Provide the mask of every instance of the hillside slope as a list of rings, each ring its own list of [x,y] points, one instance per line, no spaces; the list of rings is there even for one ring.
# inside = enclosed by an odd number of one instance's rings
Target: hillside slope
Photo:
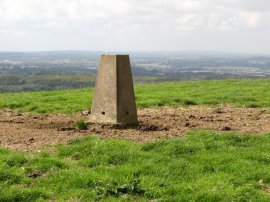
[[[149,84],[140,84],[135,86],[136,102],[139,108],[162,106],[178,106],[182,105],[213,104],[231,103],[237,106],[256,107],[263,106],[270,107],[270,80],[264,80],[260,79],[258,80],[213,80],[193,81],[173,82]],[[93,92],[93,88],[87,88],[85,89],[57,91],[36,92],[14,93],[10,93],[0,94],[0,108],[7,108],[38,113],[70,113],[90,109],[91,105],[91,100]]]

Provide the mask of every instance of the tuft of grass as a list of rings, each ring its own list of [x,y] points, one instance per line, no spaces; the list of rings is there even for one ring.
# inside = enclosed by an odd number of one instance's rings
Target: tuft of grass
[[[139,84],[135,85],[136,103],[139,108],[162,106],[198,105],[205,104],[213,105],[225,103],[235,104],[236,106],[249,107],[270,107],[270,80],[266,79],[260,79],[256,80],[213,80],[191,81],[169,82],[149,84]],[[11,93],[0,94],[0,108],[9,108],[21,111],[27,111],[37,113],[71,113],[85,110],[91,108],[91,101],[93,92],[93,88],[83,88],[85,89],[67,90],[59,91]]]
[[[66,145],[59,145],[57,153],[44,152],[33,154],[11,151],[4,149],[0,149],[0,201],[93,201],[97,200],[104,201],[270,201],[270,195],[267,188],[270,184],[270,155],[269,151],[270,143],[270,134],[257,136],[247,135],[240,135],[234,132],[230,132],[223,134],[211,131],[195,131],[186,136],[172,140],[164,140],[153,143],[135,143],[127,140],[111,139],[104,140],[94,136],[72,141]]]
[[[197,105],[197,103],[195,101],[191,100],[184,100],[184,105]]]
[[[76,122],[75,127],[76,129],[81,130],[87,130],[87,124],[84,120],[80,120]]]
[[[250,102],[252,103],[249,103],[245,106],[251,108],[256,108],[261,107],[259,103],[255,102]]]
[[[268,109],[263,112],[266,114],[270,114],[270,109]]]

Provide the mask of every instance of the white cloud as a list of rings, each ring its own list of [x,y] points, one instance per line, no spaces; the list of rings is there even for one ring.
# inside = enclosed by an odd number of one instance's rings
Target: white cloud
[[[270,0],[264,0],[164,0],[22,0],[0,0],[0,38],[1,48],[12,49],[30,49],[36,47],[35,41],[29,39],[38,39],[47,38],[45,43],[39,42],[40,49],[65,49],[71,41],[69,49],[133,49],[133,47],[139,47],[136,49],[181,49],[187,49],[190,47],[183,47],[181,42],[187,41],[191,35],[198,40],[202,37],[204,32],[210,35],[224,36],[229,33],[233,36],[239,36],[239,33],[245,34],[247,31],[251,32],[256,36],[261,37],[261,34],[270,33],[270,26],[268,25],[270,20]],[[198,44],[198,48],[203,49],[207,49],[213,45],[212,38],[205,37],[204,40],[209,41],[208,46]],[[86,39],[91,41],[91,45],[85,42]],[[222,49],[223,42],[218,42],[221,44],[219,49]],[[269,51],[265,46],[261,49]],[[9,42],[12,37],[12,46]],[[268,41],[264,44],[270,46]],[[117,40],[118,47],[114,44]],[[13,44],[18,41],[18,46]],[[113,43],[108,39],[115,40]],[[5,40],[8,36],[10,40]],[[26,48],[26,43],[29,44]]]
[[[256,27],[258,25],[260,18],[261,18],[260,13],[256,12],[251,12],[243,11],[241,12],[240,13],[240,17],[242,17],[246,24],[250,27]]]

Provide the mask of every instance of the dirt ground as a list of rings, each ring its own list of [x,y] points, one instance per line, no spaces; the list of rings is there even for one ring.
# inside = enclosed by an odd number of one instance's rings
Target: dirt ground
[[[0,146],[16,150],[35,151],[39,151],[44,145],[53,145],[61,143],[65,143],[72,139],[94,134],[98,135],[103,138],[111,138],[113,137],[129,139],[138,142],[155,141],[159,139],[167,139],[185,135],[190,129],[212,129],[220,131],[238,131],[244,133],[257,134],[270,132],[270,114],[267,113],[267,109],[261,108],[236,108],[230,105],[223,105],[218,107],[202,106],[196,106],[172,108],[167,107],[151,109],[144,109],[138,110],[138,116],[140,124],[137,128],[126,129],[96,124],[89,124],[87,130],[79,131],[75,129],[75,124],[79,119],[87,120],[89,115],[85,115],[85,113],[80,113],[69,115],[63,114],[47,115],[23,113],[19,113],[8,109],[4,109],[0,110]]]

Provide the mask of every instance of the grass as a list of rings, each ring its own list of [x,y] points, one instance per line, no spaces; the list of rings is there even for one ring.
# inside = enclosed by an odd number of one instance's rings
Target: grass
[[[194,131],[186,136],[172,140],[164,140],[153,143],[135,143],[130,141],[115,139],[103,140],[94,136],[73,141],[66,145],[59,145],[56,152],[45,148],[39,153],[29,153],[13,151],[0,148],[0,201],[211,201],[270,201],[270,134],[257,136],[247,135],[242,135],[232,132],[220,134],[213,131]],[[270,80],[214,80],[210,81],[191,81],[135,85],[137,107],[143,107],[190,105],[230,103],[240,106],[257,107],[270,106]],[[7,108],[38,113],[72,113],[90,108],[93,89],[86,89],[42,92],[10,93],[0,94],[0,108]]]
[[[54,201],[152,201],[158,200],[165,201],[270,201],[269,187],[270,183],[270,134],[258,136],[240,135],[234,133],[218,134],[212,131],[195,131],[179,139],[139,144],[124,140],[103,140],[97,137],[90,137],[73,141],[66,145],[60,145],[57,152],[52,153],[45,150],[38,154],[30,154],[0,149],[0,201],[43,201],[47,200]]]
[[[87,124],[84,120],[80,120],[76,122],[75,127],[77,130],[86,130],[87,128]]]
[[[160,106],[172,106],[187,105],[208,104],[212,105],[224,103],[230,103],[234,104],[238,107],[242,106],[251,107],[261,107],[263,106],[270,107],[270,80],[264,79],[260,79],[256,80],[214,80],[192,81],[171,82],[150,84],[139,84],[135,86],[136,100],[137,106],[140,108]],[[93,92],[93,88],[85,88],[87,89],[57,91],[37,92],[11,93],[0,94],[0,108],[9,108],[23,111],[27,111],[37,113],[71,113],[91,108],[91,101]]]

